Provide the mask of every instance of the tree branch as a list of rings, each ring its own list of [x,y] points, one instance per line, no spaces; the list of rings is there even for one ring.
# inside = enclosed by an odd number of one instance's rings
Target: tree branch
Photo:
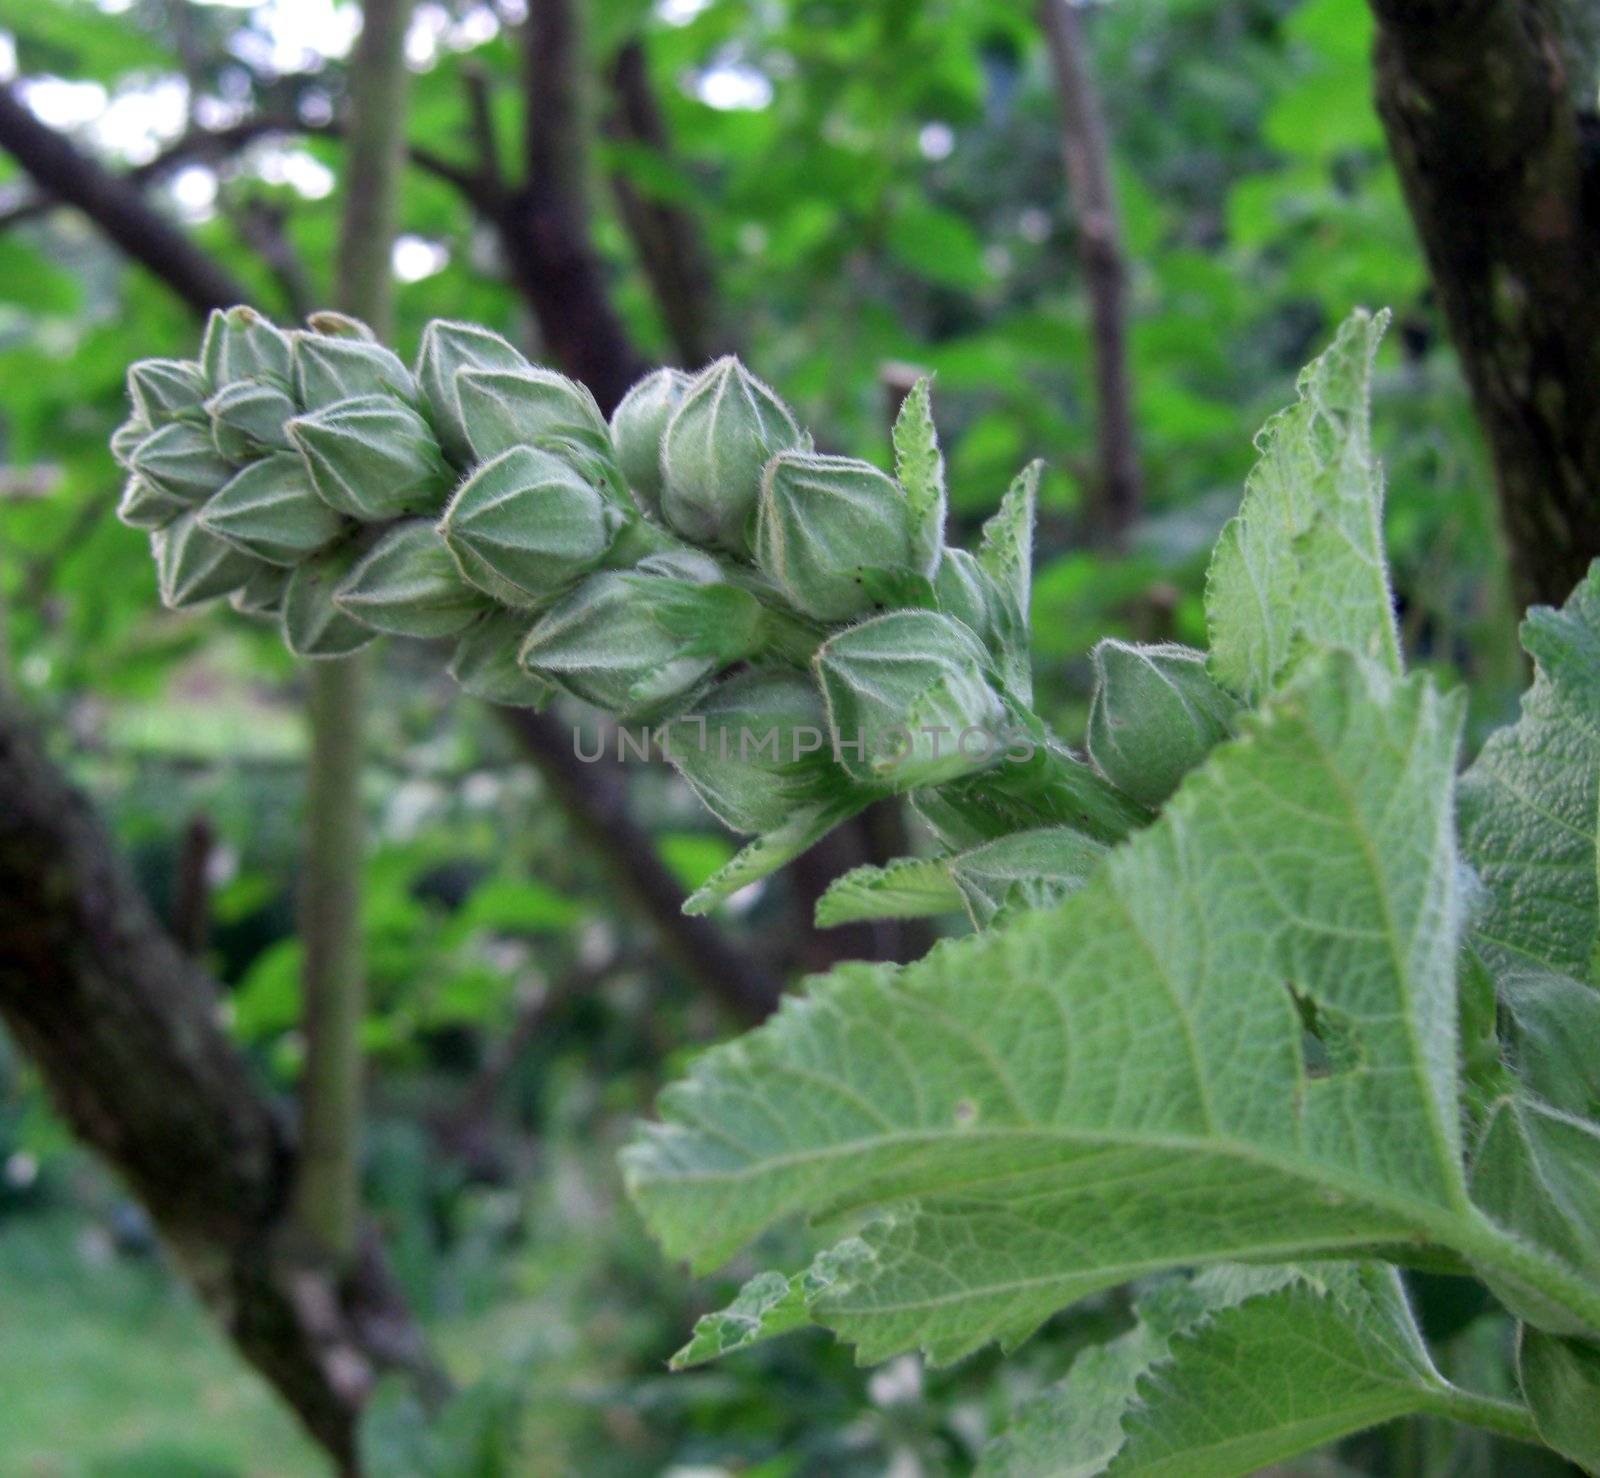
[[[177,295],[201,313],[249,300],[247,290],[211,257],[194,245],[184,232],[150,209],[135,185],[114,175],[84,154],[63,135],[41,122],[17,95],[13,86],[0,86],[0,146],[12,154],[39,188],[86,213],[116,245],[172,288]]]
[[[1430,270],[1492,454],[1519,598],[1560,603],[1600,551],[1600,182],[1594,160],[1593,130],[1571,105],[1562,32],[1554,8],[1543,0],[1375,0],[1377,103]]]
[[[77,1134],[120,1173],[151,1214],[168,1248],[240,1350],[284,1396],[311,1432],[347,1470],[353,1462],[356,1418],[375,1377],[385,1369],[405,1369],[437,1385],[420,1337],[372,1242],[342,1281],[298,1261],[281,1234],[295,1148],[288,1129],[219,1025],[218,989],[163,933],[84,797],[59,774],[19,711],[0,693],[0,1016]]]
[[[1094,368],[1097,396],[1098,487],[1090,518],[1097,538],[1113,547],[1119,547],[1141,512],[1142,488],[1127,350],[1126,271],[1104,117],[1087,56],[1078,11],[1072,0],[1040,0],[1039,21],[1048,45],[1059,99],[1062,152],[1077,221],[1079,250],[1092,319]]]
[[[623,173],[613,172],[611,183],[621,217],[635,245],[638,264],[651,286],[679,360],[685,367],[696,368],[730,349],[719,327],[715,281],[710,255],[693,216],[680,206],[647,198]],[[634,38],[619,50],[609,72],[613,101],[605,129],[609,137],[666,155],[670,149],[666,126],[650,82],[647,57],[642,41]]]
[[[590,238],[587,193],[587,141],[580,93],[586,70],[574,0],[534,0],[521,31],[527,96],[524,145],[528,179],[493,211],[512,276],[535,313],[550,357],[568,374],[586,383],[607,414],[648,367],[611,303],[603,265]]]

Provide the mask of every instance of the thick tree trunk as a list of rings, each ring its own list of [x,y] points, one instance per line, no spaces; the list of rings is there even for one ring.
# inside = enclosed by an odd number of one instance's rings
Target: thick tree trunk
[[[1524,601],[1561,602],[1600,551],[1600,208],[1582,120],[1574,105],[1559,14],[1546,0],[1371,0],[1378,22],[1376,61],[1377,102],[1437,291],[1491,450],[1518,595]]]
[[[370,1243],[340,1282],[295,1259],[283,1234],[295,1152],[288,1128],[220,1027],[216,986],[165,935],[118,858],[86,799],[64,780],[10,700],[0,694],[0,1017],[39,1069],[59,1109],[78,1135],[110,1162],[149,1211],[167,1246],[243,1354],[266,1376],[343,1468],[352,1466],[356,1415],[377,1374],[388,1367],[427,1372],[422,1340]]]

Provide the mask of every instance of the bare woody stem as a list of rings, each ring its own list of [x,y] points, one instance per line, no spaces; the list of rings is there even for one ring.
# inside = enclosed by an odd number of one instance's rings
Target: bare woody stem
[[[1059,97],[1062,153],[1076,218],[1080,256],[1092,323],[1093,370],[1097,397],[1098,478],[1090,514],[1093,536],[1111,547],[1120,546],[1142,510],[1142,487],[1128,363],[1125,261],[1103,112],[1087,56],[1078,10],[1071,0],[1040,0],[1039,21],[1047,42]]]

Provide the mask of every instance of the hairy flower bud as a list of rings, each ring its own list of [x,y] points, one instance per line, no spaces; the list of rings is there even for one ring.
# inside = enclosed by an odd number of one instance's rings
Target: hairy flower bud
[[[588,447],[609,451],[609,432],[593,396],[584,386],[553,371],[529,365],[519,369],[462,369],[456,376],[456,392],[466,433],[477,460],[486,461],[515,446],[532,446],[550,438],[568,438]]]
[[[763,475],[756,538],[757,563],[795,610],[824,622],[845,622],[874,608],[890,589],[915,576],[925,580],[932,572],[925,557],[918,568],[915,521],[904,494],[892,478],[864,461],[790,449],[770,460]]]
[[[179,419],[200,420],[204,418],[203,404],[208,392],[206,378],[196,362],[170,359],[148,359],[130,365],[127,376],[128,391],[137,415],[153,429]]]
[[[474,455],[458,392],[457,375],[467,369],[518,370],[529,368],[525,357],[500,335],[472,324],[433,320],[424,330],[415,376],[424,397],[427,410],[447,457],[458,466],[468,466]]]
[[[213,392],[228,384],[243,380],[266,380],[286,388],[292,379],[292,351],[290,337],[248,306],[239,305],[224,311],[214,311],[209,318],[200,353],[200,364]]]
[[[528,608],[548,601],[598,564],[610,546],[621,516],[607,504],[595,487],[563,460],[547,452],[527,447],[512,447],[479,469],[455,494],[438,527],[465,578],[503,604]]]
[[[1107,638],[1094,647],[1092,657],[1096,678],[1088,728],[1088,749],[1095,764],[1123,793],[1148,806],[1157,807],[1176,790],[1183,777],[1229,734],[1239,703],[1210,678],[1203,653],[1178,645],[1138,646]]]
[[[787,407],[770,388],[750,374],[738,360],[728,356],[712,364],[692,381],[667,426],[661,446],[662,512],[668,523],[683,536],[699,544],[718,544],[740,552],[747,550],[765,464],[776,453],[801,444],[802,435]]]
[[[848,784],[832,761],[825,714],[816,685],[805,675],[790,668],[744,671],[717,685],[688,712],[668,727],[666,738],[669,759],[708,808],[734,830],[757,834],[778,828],[800,806],[812,803],[830,788]]]
[[[243,464],[274,451],[287,451],[290,445],[284,425],[297,413],[294,402],[280,386],[264,380],[247,380],[230,383],[205,403],[205,410],[210,417],[213,441],[220,455],[230,462]]]
[[[490,609],[489,597],[465,581],[437,529],[426,520],[407,521],[388,531],[357,564],[335,594],[335,604],[365,625],[390,634],[427,639],[457,635]]]
[[[308,658],[332,658],[350,655],[374,641],[376,633],[338,608],[335,599],[336,591],[348,576],[358,557],[355,549],[348,542],[325,550],[296,565],[284,590],[280,610],[281,629],[286,644],[295,655]]]
[[[152,434],[153,428],[140,412],[136,411],[113,431],[109,443],[110,449],[117,462],[125,469],[131,470],[133,455],[139,445]]]
[[[321,333],[299,333],[294,338],[294,392],[299,404],[311,412],[357,397],[382,397],[414,404],[418,398],[416,385],[406,367],[391,351],[367,337],[334,337]]]
[[[160,490],[137,475],[132,475],[127,480],[117,511],[118,519],[128,526],[153,532],[165,527],[188,508],[189,504]]]
[[[278,565],[292,565],[334,540],[347,525],[344,520],[317,495],[302,460],[291,453],[279,452],[247,465],[198,511],[201,527],[261,560]]]
[[[144,481],[171,497],[188,504],[196,504],[208,498],[232,476],[234,469],[219,456],[207,426],[189,421],[175,421],[160,427],[139,443],[129,458],[129,466]]]
[[[243,584],[229,598],[234,609],[245,615],[272,615],[279,613],[292,572],[290,567],[265,564],[258,564]]]
[[[582,699],[626,719],[647,719],[686,699],[724,667],[759,650],[763,615],[758,602],[747,592],[725,584],[700,581],[700,568],[667,555],[647,557],[634,571],[608,571],[591,575],[548,611],[530,633],[520,655],[525,668]]]
[[[319,411],[292,419],[285,427],[290,441],[303,457],[318,495],[332,508],[366,523],[401,516],[434,514],[445,505],[454,479],[425,420],[412,408],[389,397],[364,396],[335,403]]]
[[[172,609],[187,609],[231,593],[245,583],[258,564],[247,555],[201,528],[193,511],[186,511],[150,537],[157,566],[159,590],[163,604]]]
[[[526,612],[496,609],[478,619],[460,638],[448,669],[451,676],[470,695],[495,704],[516,707],[543,708],[555,693],[554,686],[523,669],[519,655],[533,619]]]
[[[992,664],[979,639],[964,625],[937,611],[895,611],[846,629],[822,645],[815,659],[839,760],[855,780],[903,789],[940,784],[997,763],[1008,742],[1008,709],[991,679]]]
[[[610,431],[618,466],[640,505],[650,511],[660,514],[662,490],[661,451],[666,426],[691,384],[689,377],[670,367],[650,373],[631,388],[612,413]]]

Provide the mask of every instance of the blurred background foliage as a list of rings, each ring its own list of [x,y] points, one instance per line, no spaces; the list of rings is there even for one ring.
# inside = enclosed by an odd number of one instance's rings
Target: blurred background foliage
[[[1374,415],[1390,483],[1388,527],[1409,655],[1473,689],[1475,734],[1507,716],[1521,679],[1489,475],[1371,103],[1370,22],[1362,0],[1110,0],[1082,12],[1112,145],[1129,272],[1130,352],[1146,509],[1122,553],[1088,546],[1082,508],[1095,457],[1090,333],[1047,55],[1028,8],[1002,0],[588,0],[584,18],[593,238],[625,325],[650,357],[673,362],[682,350],[619,201],[671,206],[694,224],[710,267],[710,313],[695,325],[706,352],[735,346],[831,448],[886,460],[891,388],[905,365],[933,371],[958,525],[969,535],[1026,458],[1048,459],[1033,615],[1045,707],[1071,737],[1085,718],[1087,649],[1105,633],[1202,642],[1199,581],[1210,542],[1237,502],[1256,426],[1291,394],[1293,375],[1353,304],[1393,306]],[[662,953],[498,722],[455,692],[433,650],[387,644],[376,683],[366,790],[374,836],[364,904],[372,986],[369,1193],[406,1286],[468,1390],[441,1434],[424,1432],[401,1396],[378,1402],[368,1426],[374,1472],[834,1475],[959,1473],[1021,1395],[1064,1370],[1078,1344],[1124,1317],[1115,1299],[1057,1321],[1017,1357],[928,1372],[909,1359],[868,1374],[815,1333],[670,1379],[664,1365],[697,1312],[720,1303],[747,1268],[695,1284],[660,1262],[620,1196],[612,1150],[665,1076],[732,1024]],[[275,636],[224,609],[197,618],[162,612],[144,539],[111,516],[120,488],[107,448],[131,358],[193,352],[193,315],[70,210],[35,211],[29,182],[0,154],[0,669],[51,722],[59,755],[100,800],[156,904],[227,985],[230,1028],[277,1084],[290,1086],[300,1055],[293,903],[305,750],[298,673]],[[0,1050],[0,1473],[101,1475],[321,1472],[323,1461],[164,1271],[138,1209],[66,1139],[23,1061]],[[0,76],[18,75],[29,107],[111,168],[145,170],[191,134],[279,115],[311,124],[153,170],[147,194],[283,317],[328,292],[342,147],[314,127],[337,115],[354,14],[333,0],[9,0],[0,10]],[[524,114],[513,0],[423,0],[412,23],[413,145],[451,162],[515,157]],[[432,316],[475,319],[537,349],[537,333],[492,232],[439,173],[409,169],[395,259],[403,353]],[[730,855],[731,843],[665,772],[629,767],[627,806],[686,888]],[[1485,1440],[1418,1426],[1377,1451],[1374,1471],[1480,1472]],[[614,128],[607,80],[619,46],[640,44],[666,148]],[[1427,1295],[1446,1358],[1497,1380],[1498,1337],[1442,1287]],[[734,943],[786,959],[773,936],[796,926],[779,881],[718,919]]]

